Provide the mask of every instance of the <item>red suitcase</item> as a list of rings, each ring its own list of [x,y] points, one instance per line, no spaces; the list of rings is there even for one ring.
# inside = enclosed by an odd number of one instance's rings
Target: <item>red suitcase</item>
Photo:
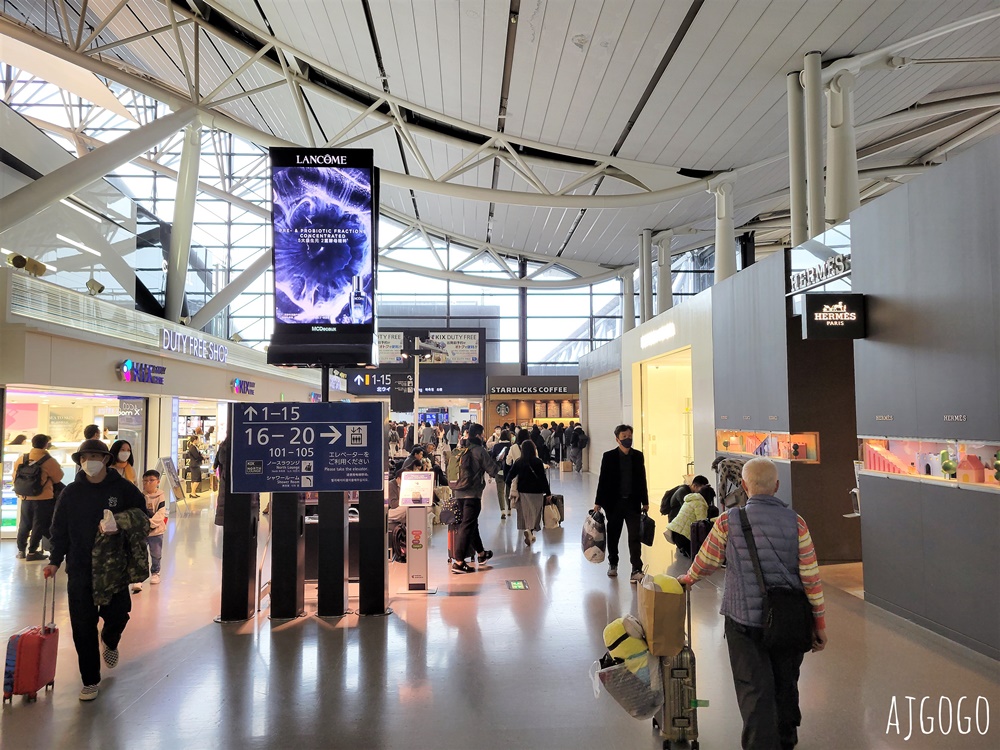
[[[3,702],[13,702],[13,695],[25,695],[28,702],[36,701],[38,691],[53,687],[56,668],[58,645],[58,630],[54,622],[55,598],[55,582],[52,578],[52,607],[49,622],[45,624],[48,607],[48,583],[50,579],[46,579],[43,598],[43,615],[42,626],[29,627],[11,636],[8,643],[4,672]]]

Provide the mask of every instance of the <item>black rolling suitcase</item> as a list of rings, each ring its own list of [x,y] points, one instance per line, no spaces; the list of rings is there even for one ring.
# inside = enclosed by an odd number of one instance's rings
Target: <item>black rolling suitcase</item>
[[[714,524],[712,520],[700,520],[692,523],[690,529],[690,551],[692,560],[696,557],[702,545],[712,529]]]
[[[699,750],[698,733],[697,708],[707,706],[709,702],[697,700],[696,683],[696,660],[691,645],[691,610],[690,589],[686,589],[686,618],[685,645],[675,657],[660,657],[664,695],[663,709],[652,719],[654,728],[659,730],[664,750],[669,750],[673,743],[689,743],[690,750]]]

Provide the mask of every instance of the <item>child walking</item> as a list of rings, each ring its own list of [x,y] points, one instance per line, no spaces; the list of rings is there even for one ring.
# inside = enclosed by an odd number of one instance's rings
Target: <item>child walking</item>
[[[150,517],[150,531],[146,541],[149,551],[151,561],[149,582],[154,585],[160,584],[160,572],[163,540],[163,536],[167,522],[168,511],[164,495],[159,486],[160,473],[154,470],[148,470],[143,475],[142,481],[147,513]],[[132,584],[132,594],[142,591],[142,583]]]

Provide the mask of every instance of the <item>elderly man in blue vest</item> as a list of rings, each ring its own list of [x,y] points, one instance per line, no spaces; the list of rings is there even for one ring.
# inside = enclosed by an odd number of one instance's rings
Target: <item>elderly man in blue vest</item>
[[[721,611],[725,618],[725,631],[738,701],[743,722],[742,747],[746,750],[789,750],[797,744],[797,729],[801,722],[797,685],[803,652],[767,649],[763,644],[764,600],[751,558],[738,507],[733,507],[718,519],[686,575],[678,578],[685,587],[709,575],[726,562],[724,595]],[[766,587],[785,586],[806,592],[813,616],[812,652],[822,651],[826,644],[824,598],[813,544],[806,522],[775,495],[779,482],[775,465],[767,458],[753,458],[742,468],[742,486],[748,497],[746,510]]]

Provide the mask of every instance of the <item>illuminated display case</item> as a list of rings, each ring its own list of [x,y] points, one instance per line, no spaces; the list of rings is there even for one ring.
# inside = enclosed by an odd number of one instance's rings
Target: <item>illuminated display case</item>
[[[716,451],[752,456],[757,456],[801,462],[820,463],[819,436],[817,432],[801,432],[795,433],[781,432],[716,430]]]
[[[1000,486],[1000,441],[982,442],[947,440],[929,440],[913,438],[888,438],[862,437],[862,446],[864,469],[875,472],[918,477],[965,484]]]

